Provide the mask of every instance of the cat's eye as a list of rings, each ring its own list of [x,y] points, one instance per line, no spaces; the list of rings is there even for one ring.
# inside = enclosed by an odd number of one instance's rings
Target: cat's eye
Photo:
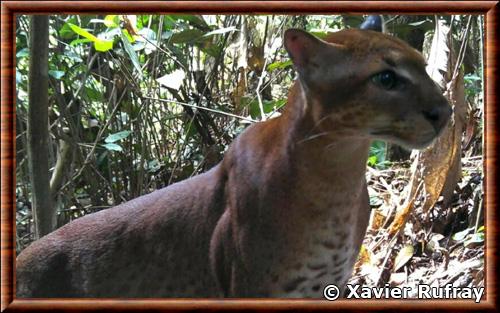
[[[372,81],[383,88],[387,90],[389,90],[393,89],[398,85],[399,81],[397,76],[393,71],[387,70],[376,74],[372,77]]]

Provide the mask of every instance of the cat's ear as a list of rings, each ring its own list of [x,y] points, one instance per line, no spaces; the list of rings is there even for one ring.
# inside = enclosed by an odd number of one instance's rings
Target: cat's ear
[[[294,65],[299,71],[306,70],[317,63],[318,59],[327,51],[330,55],[342,46],[335,44],[326,42],[305,31],[298,29],[287,29],[284,34],[284,45],[291,58]]]
[[[300,68],[307,66],[308,64],[324,43],[316,37],[302,30],[298,29],[287,29],[284,34],[284,46],[291,58],[294,65]]]
[[[381,32],[383,32],[384,28],[384,22],[382,16],[378,15],[369,15],[365,20],[360,26],[360,29],[367,30],[371,30]]]

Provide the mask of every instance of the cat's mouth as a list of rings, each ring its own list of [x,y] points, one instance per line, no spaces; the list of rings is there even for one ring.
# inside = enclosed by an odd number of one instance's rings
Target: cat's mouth
[[[417,136],[409,138],[399,133],[395,133],[394,130],[375,130],[370,132],[371,135],[377,139],[379,139],[394,143],[410,149],[423,149],[431,145],[438,136],[439,134],[435,131],[430,131],[423,133],[421,133]]]

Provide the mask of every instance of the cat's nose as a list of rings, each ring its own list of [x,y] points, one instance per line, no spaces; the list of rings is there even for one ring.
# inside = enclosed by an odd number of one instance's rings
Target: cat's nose
[[[451,116],[452,112],[452,108],[451,108],[448,104],[444,105],[437,106],[429,110],[425,110],[421,112],[427,120],[432,124],[436,131],[436,132],[440,132],[442,129],[448,122]]]

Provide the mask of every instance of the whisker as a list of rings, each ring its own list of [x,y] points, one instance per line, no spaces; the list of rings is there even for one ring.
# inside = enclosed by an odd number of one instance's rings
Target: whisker
[[[311,140],[315,138],[329,134],[329,132],[324,132],[320,133],[310,136],[308,135],[311,133],[324,121],[329,118],[332,114],[325,116],[322,118],[308,131],[307,136],[306,138],[298,142],[299,143],[305,142],[306,141]]]
[[[300,144],[310,140],[312,140],[319,137],[324,136],[329,134],[331,132],[324,132],[316,134],[315,134],[305,138],[297,142],[297,144]]]
[[[337,142],[334,142],[328,145],[324,148],[326,150],[330,148],[331,148],[337,144]]]
[[[321,124],[321,123],[332,115],[334,114],[330,114],[326,116],[325,116],[318,121],[312,128],[310,131],[310,132],[312,131]]]

